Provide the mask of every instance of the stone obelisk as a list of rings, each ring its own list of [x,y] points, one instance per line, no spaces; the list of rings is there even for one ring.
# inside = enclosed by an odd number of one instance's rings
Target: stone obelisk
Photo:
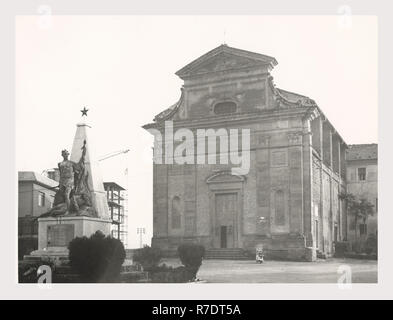
[[[86,170],[88,173],[87,180],[93,207],[96,217],[104,219],[109,219],[109,211],[106,193],[104,189],[102,175],[98,161],[92,154],[92,150],[88,134],[91,127],[84,122],[77,123],[77,128],[74,139],[71,154],[70,160],[74,162],[78,162],[82,154],[82,147],[85,143],[86,146],[85,161],[84,160]]]

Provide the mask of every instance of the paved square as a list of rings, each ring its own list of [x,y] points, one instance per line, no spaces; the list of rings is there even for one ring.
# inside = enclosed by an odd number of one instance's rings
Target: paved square
[[[377,261],[369,260],[341,259],[330,259],[326,260],[319,260],[315,262],[298,262],[276,261],[266,261],[262,264],[258,264],[254,261],[250,260],[204,260],[202,265],[198,273],[198,278],[209,283],[337,283],[340,276],[338,270],[341,265],[348,265],[351,269],[353,283],[377,283]],[[169,265],[176,266],[181,265],[178,259],[165,259],[163,262]]]

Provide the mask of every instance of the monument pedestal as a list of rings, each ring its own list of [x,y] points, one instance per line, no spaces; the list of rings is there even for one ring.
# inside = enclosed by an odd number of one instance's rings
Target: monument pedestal
[[[69,255],[68,245],[73,238],[86,236],[89,237],[97,231],[101,231],[104,235],[110,235],[111,225],[111,221],[99,218],[84,216],[63,216],[59,217],[47,217],[38,219],[38,250],[31,252],[29,256],[25,256],[24,259],[32,261],[39,260],[49,260],[53,262],[57,265],[60,265],[64,262],[68,261],[68,253]]]
[[[89,237],[97,231],[101,231],[104,235],[110,235],[111,221],[99,218],[84,216],[62,216],[60,217],[47,217],[38,219],[38,250],[49,250],[52,248],[67,248],[70,241],[76,237],[80,237],[84,236]]]

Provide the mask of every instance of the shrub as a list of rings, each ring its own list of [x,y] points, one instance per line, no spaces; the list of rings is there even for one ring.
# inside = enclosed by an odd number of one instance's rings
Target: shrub
[[[349,252],[349,243],[344,241],[337,241],[339,242],[335,242],[335,251],[334,256],[337,257],[344,257],[346,252]]]
[[[78,237],[72,240],[69,245],[69,257],[71,268],[81,276],[82,281],[89,282],[113,282],[118,280],[122,265],[125,259],[125,250],[121,241],[109,236],[106,237],[102,232],[98,231],[88,238],[86,237]]]
[[[154,268],[150,275],[151,282],[156,283],[184,283],[194,280],[194,275],[190,270],[184,266],[174,268],[174,267],[163,264]]]
[[[162,257],[162,253],[160,249],[158,248],[153,248],[146,245],[143,248],[135,250],[133,257],[133,261],[142,265],[144,271],[151,271],[155,269],[158,265]]]
[[[352,252],[358,253],[362,253],[362,244],[360,240],[355,240],[357,241],[352,242]]]
[[[186,243],[188,244],[183,244],[178,247],[178,254],[181,261],[184,266],[190,271],[192,275],[192,279],[195,279],[198,271],[202,263],[202,259],[203,259],[205,253],[205,249],[204,246],[198,244]]]

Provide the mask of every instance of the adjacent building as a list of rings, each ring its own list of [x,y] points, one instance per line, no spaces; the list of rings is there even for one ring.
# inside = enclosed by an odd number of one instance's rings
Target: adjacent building
[[[355,229],[355,219],[350,214],[348,217],[348,240],[353,241],[356,239],[366,240],[370,234],[377,236],[378,206],[378,144],[356,144],[354,145],[349,145],[346,155],[347,179],[347,192],[354,195],[358,199],[365,199],[374,206],[374,214],[368,217],[366,221],[358,221],[358,225]],[[357,235],[354,234],[356,229]]]
[[[20,171],[18,174],[18,238],[19,258],[38,248],[38,225],[37,218],[42,214],[48,211],[52,206],[58,182],[49,178],[42,174],[30,171]]]
[[[250,129],[250,170],[245,174],[232,174],[232,164],[199,164],[197,157],[206,157],[210,143],[206,139],[206,148],[193,154],[191,163],[178,164],[175,160],[172,164],[155,162],[153,172],[153,234],[152,245],[171,253],[175,252],[178,245],[186,241],[202,243],[206,248],[220,249],[237,248],[254,253],[256,245],[262,244],[267,255],[273,258],[304,260],[314,260],[317,252],[329,256],[334,253],[334,241],[345,239],[346,221],[346,212],[339,195],[346,187],[345,154],[347,146],[343,139],[315,102],[309,97],[278,88],[274,83],[271,72],[277,62],[274,57],[221,45],[185,66],[176,73],[184,82],[179,101],[156,116],[153,122],[143,127],[151,132],[160,132],[159,139],[165,136],[165,122],[173,121],[174,132],[181,128],[188,128],[196,137],[198,129],[213,129],[217,134],[216,144],[217,156],[222,155],[219,132],[227,132],[231,129]],[[167,148],[162,148],[163,158],[166,159]],[[182,142],[174,141],[174,149]]]
[[[44,170],[42,174],[30,171],[24,171],[18,172],[18,236],[19,258],[23,258],[23,256],[38,248],[38,223],[37,219],[40,215],[49,211],[52,207],[54,201],[54,197],[59,184],[59,172],[58,168]],[[110,217],[112,221],[111,230],[111,235],[116,238],[121,240],[126,248],[128,240],[127,223],[127,190],[114,182],[104,182],[104,186],[107,196]]]

